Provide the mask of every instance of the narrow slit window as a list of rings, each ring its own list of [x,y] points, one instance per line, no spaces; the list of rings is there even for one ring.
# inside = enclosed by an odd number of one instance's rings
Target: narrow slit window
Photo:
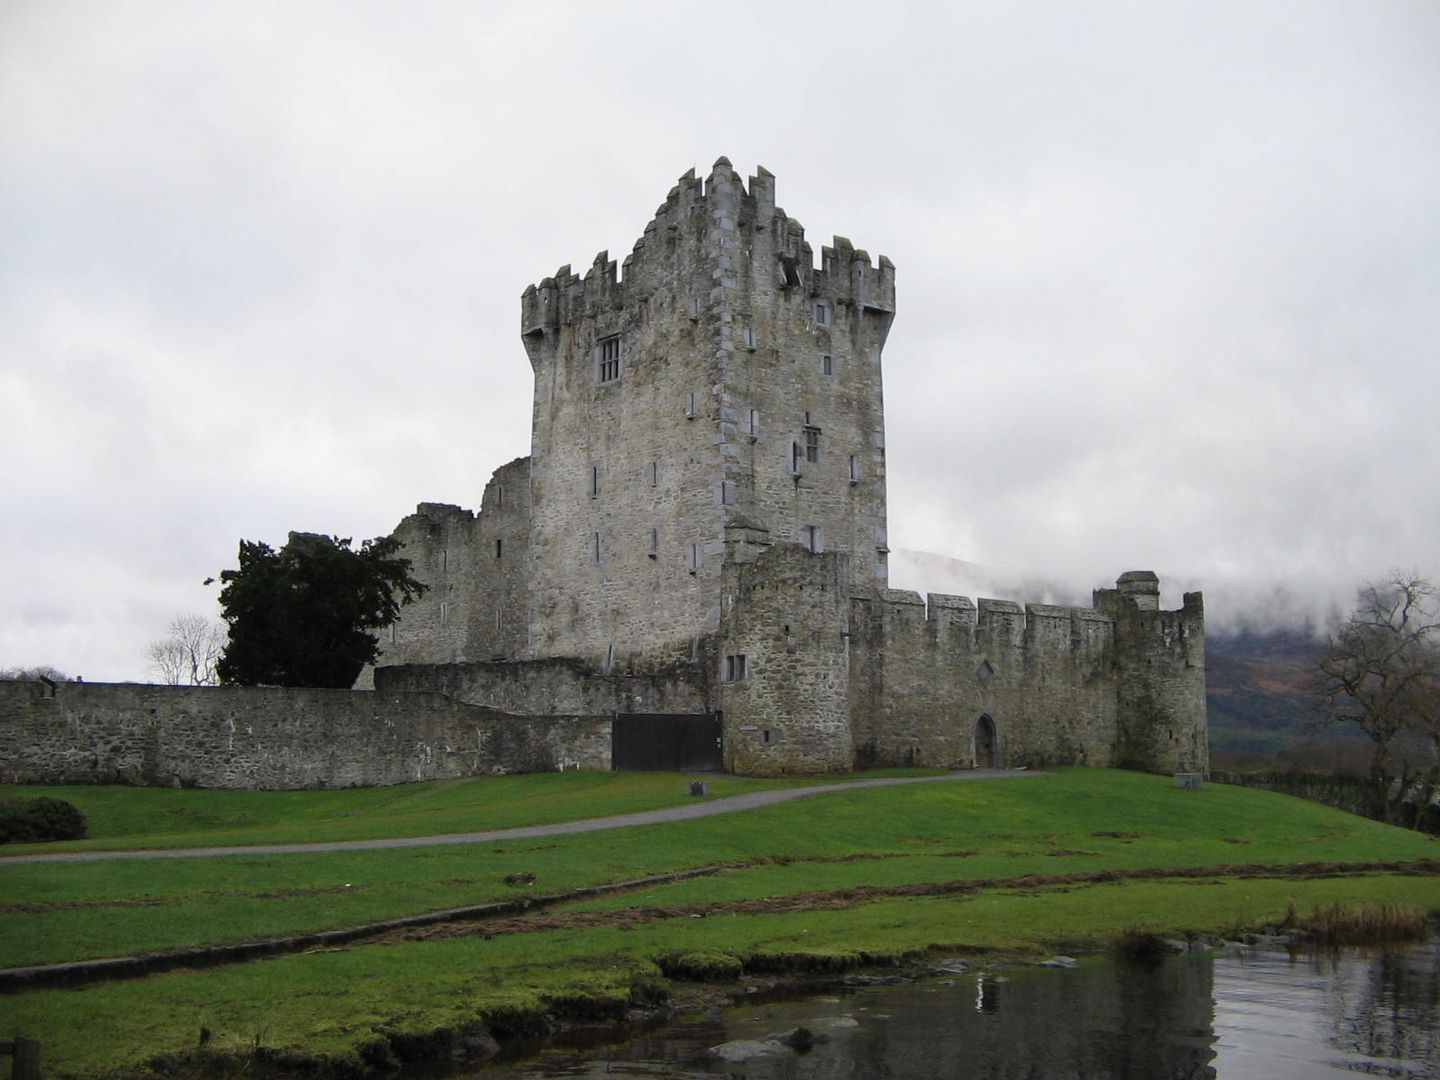
[[[648,554],[651,559],[658,559],[659,547],[659,537],[658,528],[652,528],[650,532],[650,548]]]
[[[858,482],[860,478],[858,456],[851,454],[848,459],[848,479],[853,484]]]
[[[806,549],[814,554],[823,551],[823,534],[820,526],[812,525],[804,525],[802,529],[802,542]]]
[[[498,560],[502,558],[503,543],[502,538],[496,538],[494,546],[494,557]]]
[[[820,355],[820,368],[822,376],[833,376],[834,372],[834,360],[833,355],[828,353]]]
[[[744,330],[744,337],[745,347],[752,350],[757,347],[757,329],[752,325],[747,325]]]
[[[659,476],[658,461],[651,461],[649,468],[649,482],[651,487],[657,487]]]
[[[691,542],[688,547],[687,566],[689,573],[693,574],[697,573],[700,560],[699,544]]]
[[[691,391],[687,396],[686,403],[686,416],[693,419],[697,414],[697,394]]]
[[[748,410],[748,434],[754,437],[758,437],[760,433],[760,413],[758,409],[752,408]]]
[[[448,549],[442,549],[441,554],[440,565],[441,572],[448,572]]]
[[[443,627],[448,626],[449,618],[449,603],[443,600],[440,604],[440,625]]]
[[[590,480],[589,495],[592,499],[597,498],[600,492],[600,469],[598,465],[592,465],[590,472]]]
[[[592,533],[592,554],[593,562],[598,565],[601,560],[601,540],[599,531]]]

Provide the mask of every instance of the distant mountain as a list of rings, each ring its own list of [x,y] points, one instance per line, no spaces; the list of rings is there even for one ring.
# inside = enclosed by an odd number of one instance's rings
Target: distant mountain
[[[1315,728],[1317,718],[1311,686],[1315,661],[1323,644],[1304,631],[1281,631],[1267,634],[1245,633],[1222,636],[1208,632],[1206,640],[1208,714],[1211,752],[1266,755],[1309,741],[1332,741],[1348,734],[1329,727]]]

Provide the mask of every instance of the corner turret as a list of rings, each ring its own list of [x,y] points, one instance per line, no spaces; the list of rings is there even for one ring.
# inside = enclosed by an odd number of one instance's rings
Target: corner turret
[[[1205,676],[1203,598],[1199,592],[1184,594],[1181,610],[1161,611],[1158,576],[1149,571],[1131,571],[1121,575],[1115,589],[1095,590],[1094,606],[1114,619],[1114,662],[1117,685],[1117,766],[1162,773],[1208,771],[1208,740]]]

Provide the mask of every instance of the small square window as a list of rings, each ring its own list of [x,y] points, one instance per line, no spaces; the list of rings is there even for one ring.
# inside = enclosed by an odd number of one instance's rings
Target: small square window
[[[825,327],[830,325],[831,321],[831,312],[828,302],[821,300],[816,300],[813,309],[814,324],[818,327]]]
[[[730,654],[725,657],[724,682],[738,682],[747,679],[747,654]]]
[[[735,502],[735,488],[733,482],[729,481],[722,481],[721,486],[721,504],[725,506],[732,506]]]
[[[820,369],[822,376],[833,376],[834,372],[834,360],[832,354],[821,354],[820,359]]]
[[[802,542],[808,551],[819,554],[823,549],[823,534],[821,526],[811,525],[804,525],[802,529]]]

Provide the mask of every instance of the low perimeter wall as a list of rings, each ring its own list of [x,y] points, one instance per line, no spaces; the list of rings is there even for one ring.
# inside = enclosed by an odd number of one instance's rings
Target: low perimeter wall
[[[258,687],[175,687],[132,684],[0,682],[0,781],[27,783],[121,783],[137,785],[274,790],[382,785],[467,776],[577,768],[610,769],[611,722],[608,717],[525,717],[456,701],[442,694]]]

